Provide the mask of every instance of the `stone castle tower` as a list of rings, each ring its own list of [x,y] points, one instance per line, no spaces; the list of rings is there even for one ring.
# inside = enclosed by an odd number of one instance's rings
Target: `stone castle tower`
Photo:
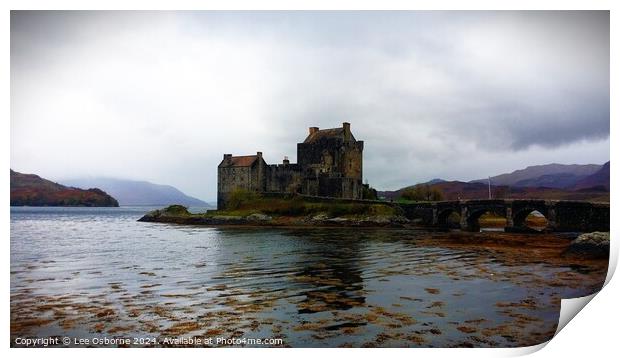
[[[362,198],[362,165],[364,141],[357,141],[351,132],[350,124],[345,122],[341,128],[334,128],[321,130],[317,127],[310,127],[308,136],[303,142],[297,144],[297,153],[298,163],[290,163],[286,156],[281,164],[266,164],[260,151],[256,155],[236,156],[227,153],[218,167],[218,209],[225,209],[230,194],[234,191],[239,189],[257,192],[292,193],[314,196],[357,199]]]

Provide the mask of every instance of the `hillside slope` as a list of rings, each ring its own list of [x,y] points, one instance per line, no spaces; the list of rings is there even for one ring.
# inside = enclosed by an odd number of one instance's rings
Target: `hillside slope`
[[[491,177],[491,198],[532,199],[565,200],[583,200],[605,202],[610,202],[610,163],[608,162],[603,165],[590,164],[586,165],[571,165],[555,164],[532,166],[506,174]],[[390,200],[399,200],[403,192],[408,189],[423,186],[440,191],[443,195],[444,200],[473,199],[487,199],[489,195],[488,179],[482,179],[469,182],[435,180],[406,187],[392,191],[379,191],[378,196]]]
[[[61,180],[63,184],[69,185],[82,188],[91,187],[97,187],[101,188],[115,197],[121,205],[152,206],[180,204],[179,205],[198,207],[209,207],[207,203],[199,199],[189,196],[172,186],[156,184],[145,181],[139,181],[109,178],[85,178],[83,179]]]
[[[10,206],[77,206],[100,207],[115,207],[119,206],[117,200],[103,191],[97,188],[91,188],[86,190],[64,186],[45,179],[33,174],[23,174],[10,169]]]
[[[535,187],[530,187],[526,188],[520,187],[501,186],[491,185],[491,192],[492,198],[511,199],[536,199],[559,200],[583,200],[603,202],[609,202],[610,195],[608,190],[601,188],[588,188],[580,190],[571,190],[555,188]],[[452,181],[429,185],[430,188],[437,189],[443,194],[443,200],[488,199],[488,184],[478,183],[471,183],[456,181]],[[379,191],[377,196],[390,200],[398,200],[404,191],[414,186],[409,186],[395,191]]]
[[[602,165],[593,164],[581,165],[575,164],[569,165],[553,163],[553,164],[529,166],[524,169],[517,170],[510,173],[506,173],[491,177],[491,183],[495,185],[504,185],[520,187],[539,187],[562,188],[571,188],[580,180],[595,173],[602,168]],[[479,179],[470,182],[473,183],[486,183],[488,179]]]
[[[610,191],[610,161],[606,162],[601,169],[595,173],[580,180],[574,185],[573,189],[577,190],[581,190],[589,188],[603,188]]]

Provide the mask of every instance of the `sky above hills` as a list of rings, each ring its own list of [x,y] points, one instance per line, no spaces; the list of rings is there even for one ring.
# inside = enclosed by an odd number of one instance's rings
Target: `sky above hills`
[[[11,169],[54,179],[103,176],[142,180],[172,185],[188,194],[211,202],[216,196],[217,166],[226,152],[241,155],[262,151],[268,163],[279,163],[285,155],[296,161],[296,144],[305,138],[311,125],[329,129],[350,121],[355,138],[365,141],[364,176],[372,186],[385,191],[440,177],[449,180],[473,180],[539,164],[554,163],[579,164],[608,162],[610,156],[609,79],[609,12],[600,12],[262,12],[11,12]]]

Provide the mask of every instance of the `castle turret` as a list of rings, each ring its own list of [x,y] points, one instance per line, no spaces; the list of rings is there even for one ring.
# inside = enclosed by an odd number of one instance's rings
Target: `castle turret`
[[[343,128],[344,140],[346,141],[350,141],[351,139],[351,134],[350,123],[346,122],[343,122]]]
[[[232,160],[232,154],[224,154],[223,157],[223,163],[226,165],[230,165],[230,164]]]

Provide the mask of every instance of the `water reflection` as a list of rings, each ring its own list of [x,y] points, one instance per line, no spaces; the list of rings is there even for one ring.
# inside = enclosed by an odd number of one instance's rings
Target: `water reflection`
[[[332,310],[347,310],[353,307],[363,305],[365,301],[363,288],[362,271],[359,264],[361,260],[360,250],[361,242],[356,240],[349,240],[345,237],[331,236],[329,231],[320,231],[313,233],[290,233],[304,242],[304,251],[297,256],[299,271],[293,275],[293,282],[302,285],[305,298],[297,304],[299,314],[320,312]],[[336,242],[341,239],[340,245]]]

